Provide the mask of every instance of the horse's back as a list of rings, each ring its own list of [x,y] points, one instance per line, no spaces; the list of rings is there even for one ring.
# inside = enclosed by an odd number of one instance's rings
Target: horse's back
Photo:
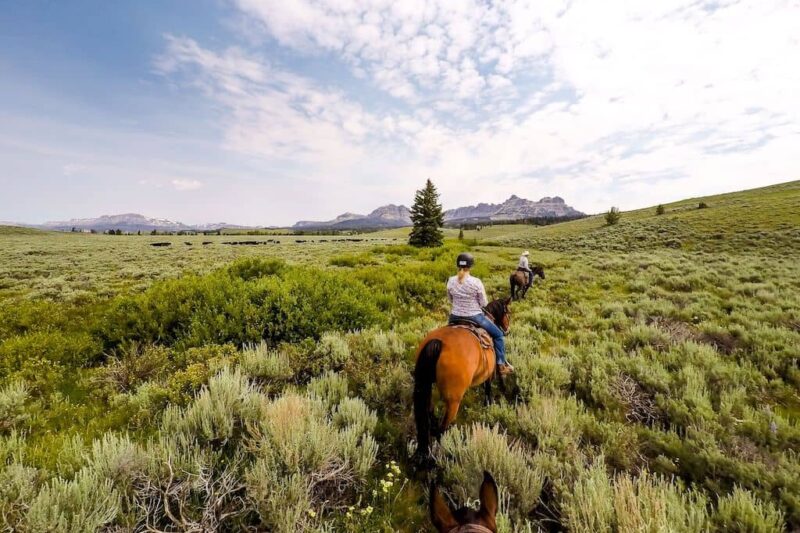
[[[430,332],[422,341],[417,351],[417,359],[424,348],[431,340],[438,340],[442,342],[442,347],[436,369],[436,380],[441,393],[446,396],[448,392],[462,390],[457,394],[462,394],[465,389],[482,383],[493,375],[495,364],[495,357],[493,349],[483,349],[475,335],[464,328],[442,327]]]

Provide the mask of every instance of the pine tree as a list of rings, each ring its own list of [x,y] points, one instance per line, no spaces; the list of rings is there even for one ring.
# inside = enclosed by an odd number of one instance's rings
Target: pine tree
[[[429,178],[424,188],[416,192],[414,203],[410,215],[413,223],[413,227],[409,239],[409,245],[420,247],[434,247],[443,245],[443,234],[441,230],[444,221],[444,217],[441,206],[438,202],[439,194]]]
[[[662,215],[665,213],[665,209],[663,205],[661,204],[659,204],[656,209],[656,215]]]
[[[611,207],[609,211],[605,215],[605,220],[608,225],[614,225],[618,223],[621,217],[621,213],[618,207]]]
[[[459,231],[458,238],[459,240],[463,240],[464,238],[464,234],[463,227],[461,227]]]

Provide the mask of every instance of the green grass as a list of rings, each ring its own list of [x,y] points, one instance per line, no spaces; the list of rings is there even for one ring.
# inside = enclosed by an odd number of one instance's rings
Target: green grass
[[[800,528],[800,369],[800,244],[800,181],[772,187],[668,204],[662,216],[652,208],[629,212],[612,228],[596,217],[550,226],[498,225],[471,232],[459,243],[450,229],[445,248],[421,251],[404,245],[407,229],[344,237],[292,236],[264,246],[229,246],[222,240],[259,240],[263,236],[167,237],[0,232],[0,511],[12,529],[57,529],[76,524],[110,524],[135,529],[149,520],[162,529],[218,518],[203,487],[212,487],[229,516],[216,528],[289,530],[297,524],[310,531],[325,526],[338,531],[418,531],[428,527],[424,486],[405,463],[413,446],[410,402],[412,357],[419,340],[447,316],[443,288],[457,251],[470,248],[490,294],[507,295],[507,279],[524,247],[547,273],[514,308],[508,354],[518,371],[494,406],[484,407],[479,389],[468,393],[454,429],[437,449],[445,490],[457,500],[475,499],[481,471],[490,468],[504,494],[500,531],[532,531],[555,524],[577,531],[777,531]],[[170,517],[162,506],[164,493],[184,515]],[[170,248],[152,248],[152,241],[171,241]],[[380,239],[354,242],[334,238]]]
[[[37,229],[24,227],[12,226],[0,225],[0,235],[39,235],[46,233]]]

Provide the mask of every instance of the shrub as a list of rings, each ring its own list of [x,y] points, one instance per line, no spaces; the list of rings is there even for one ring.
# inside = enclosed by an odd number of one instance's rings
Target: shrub
[[[120,496],[110,480],[104,479],[93,470],[81,470],[73,481],[65,481],[61,479],[55,479],[45,485],[31,502],[24,521],[24,530],[47,532],[52,531],[82,533],[88,531],[96,531],[115,520],[120,509]]]
[[[340,429],[352,428],[362,434],[370,434],[374,432],[378,420],[376,414],[368,408],[364,401],[359,398],[344,398],[336,407],[332,417],[333,425]]]
[[[21,381],[14,381],[7,384],[0,391],[0,434],[18,427],[27,420],[29,416],[24,408],[29,396],[29,391],[27,385]]]
[[[169,434],[173,434],[188,440],[215,445],[222,445],[231,439],[241,435],[244,426],[258,418],[261,399],[238,368],[234,370],[225,370],[211,380],[202,390],[193,403],[185,410],[170,405],[164,413],[161,431]]]
[[[374,409],[393,415],[401,416],[411,410],[411,396],[413,389],[413,385],[410,368],[405,364],[399,363],[393,365],[386,369],[382,369],[380,377],[376,379],[372,374],[371,379],[367,379],[360,394],[368,404]]]
[[[322,335],[312,352],[302,359],[293,361],[293,365],[297,372],[309,376],[315,376],[319,375],[325,371],[337,371],[342,369],[345,364],[350,358],[351,354],[347,339],[341,334],[329,332]]]
[[[621,218],[621,213],[618,207],[611,207],[608,212],[605,213],[604,218],[606,222],[606,225],[616,225]]]
[[[146,467],[147,461],[143,451],[125,435],[117,435],[110,433],[106,433],[100,439],[93,441],[91,454],[87,465],[100,477],[111,481],[123,494],[131,488],[131,484]]]
[[[689,533],[703,533],[709,530],[707,500],[703,495],[693,490],[687,490],[681,482],[674,483],[644,471],[636,478],[626,475],[618,475],[614,481],[614,511],[618,531],[677,531]]]
[[[535,442],[538,450],[559,454],[563,457],[574,457],[577,453],[577,448],[581,435],[581,419],[584,415],[584,410],[574,397],[560,398],[541,396],[527,404],[523,404],[517,408],[517,422],[522,433]]]
[[[248,258],[243,258],[236,261],[227,267],[227,272],[232,276],[247,281],[264,277],[277,275],[283,272],[287,266],[283,261],[276,259]]]
[[[565,495],[562,511],[564,515],[564,523],[572,533],[586,533],[602,531],[612,531],[614,520],[613,487],[610,479],[605,470],[605,463],[602,458],[596,459],[591,467],[586,469]]]
[[[783,515],[773,504],[761,502],[749,492],[737,487],[732,493],[721,498],[718,503],[717,510],[713,517],[713,521],[720,531],[759,533],[778,533],[784,531]]]
[[[665,214],[666,211],[663,205],[661,204],[659,204],[656,209],[656,215],[661,215]]]
[[[256,461],[246,474],[247,493],[257,508],[263,525],[279,531],[293,532],[317,522],[307,511],[317,509],[315,513],[322,513],[322,506],[341,509],[359,486],[364,484],[377,455],[377,445],[369,432],[369,426],[374,426],[375,416],[357,401],[345,401],[335,409],[332,424],[328,408],[319,398],[288,393],[267,405],[259,424],[255,427],[249,446],[256,452]]]
[[[454,427],[443,435],[437,457],[447,479],[459,489],[462,500],[475,496],[483,471],[491,472],[497,483],[509,493],[511,515],[515,517],[525,516],[536,506],[544,483],[544,472],[538,463],[538,456],[530,453],[518,442],[510,441],[507,435],[496,426],[492,427],[481,424],[474,424],[468,428]]]
[[[354,268],[353,267],[377,264],[377,262],[371,254],[367,253],[363,253],[359,254],[356,254],[333,256],[328,263],[333,266],[346,267]]]
[[[701,202],[698,204],[698,208],[700,209],[704,209],[709,207],[706,202]]]
[[[203,276],[192,275],[157,283],[140,295],[119,297],[110,307],[106,319],[98,327],[98,334],[110,348],[132,340],[149,343],[158,342],[180,348],[196,347],[211,343],[217,344],[230,343],[241,345],[265,340],[273,344],[283,341],[297,341],[307,338],[318,338],[326,331],[359,329],[378,323],[381,317],[374,299],[366,286],[353,278],[325,271],[298,267],[286,267],[277,275],[247,279],[229,275],[228,271],[219,271]]]
[[[142,346],[134,343],[117,351],[102,369],[98,376],[100,382],[110,385],[115,392],[131,392],[140,384],[161,374],[170,363],[170,354],[166,348],[155,346]]]
[[[332,372],[328,372],[322,376],[314,379],[308,384],[307,390],[309,395],[320,400],[326,405],[331,406],[337,404],[348,396],[348,386],[347,379],[342,375]]]
[[[272,384],[284,382],[290,379],[293,375],[292,366],[288,357],[282,352],[274,350],[270,350],[266,344],[262,343],[245,348],[242,352],[240,358],[240,364],[243,372],[252,378],[257,379],[262,382]]]
[[[547,393],[554,394],[567,388],[571,381],[571,374],[565,359],[558,357],[548,357],[533,356],[529,357],[523,357],[516,361],[518,376],[518,385],[526,397],[533,399],[541,393]]]
[[[26,511],[37,493],[37,489],[40,479],[40,475],[37,469],[14,463],[0,468],[0,513],[7,531],[14,531],[21,530]]]

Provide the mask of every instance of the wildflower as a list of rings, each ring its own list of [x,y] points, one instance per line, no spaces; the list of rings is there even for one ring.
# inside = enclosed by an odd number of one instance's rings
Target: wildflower
[[[373,511],[372,505],[367,507],[361,510],[361,514],[367,516],[369,516]]]
[[[377,490],[373,489],[372,492],[372,496],[375,497],[377,496]]]
[[[387,478],[391,479],[392,477],[393,479],[394,475],[392,472],[388,472],[390,473],[387,473]]]
[[[311,518],[315,518],[317,515],[317,513],[312,509],[308,509],[307,513]]]

